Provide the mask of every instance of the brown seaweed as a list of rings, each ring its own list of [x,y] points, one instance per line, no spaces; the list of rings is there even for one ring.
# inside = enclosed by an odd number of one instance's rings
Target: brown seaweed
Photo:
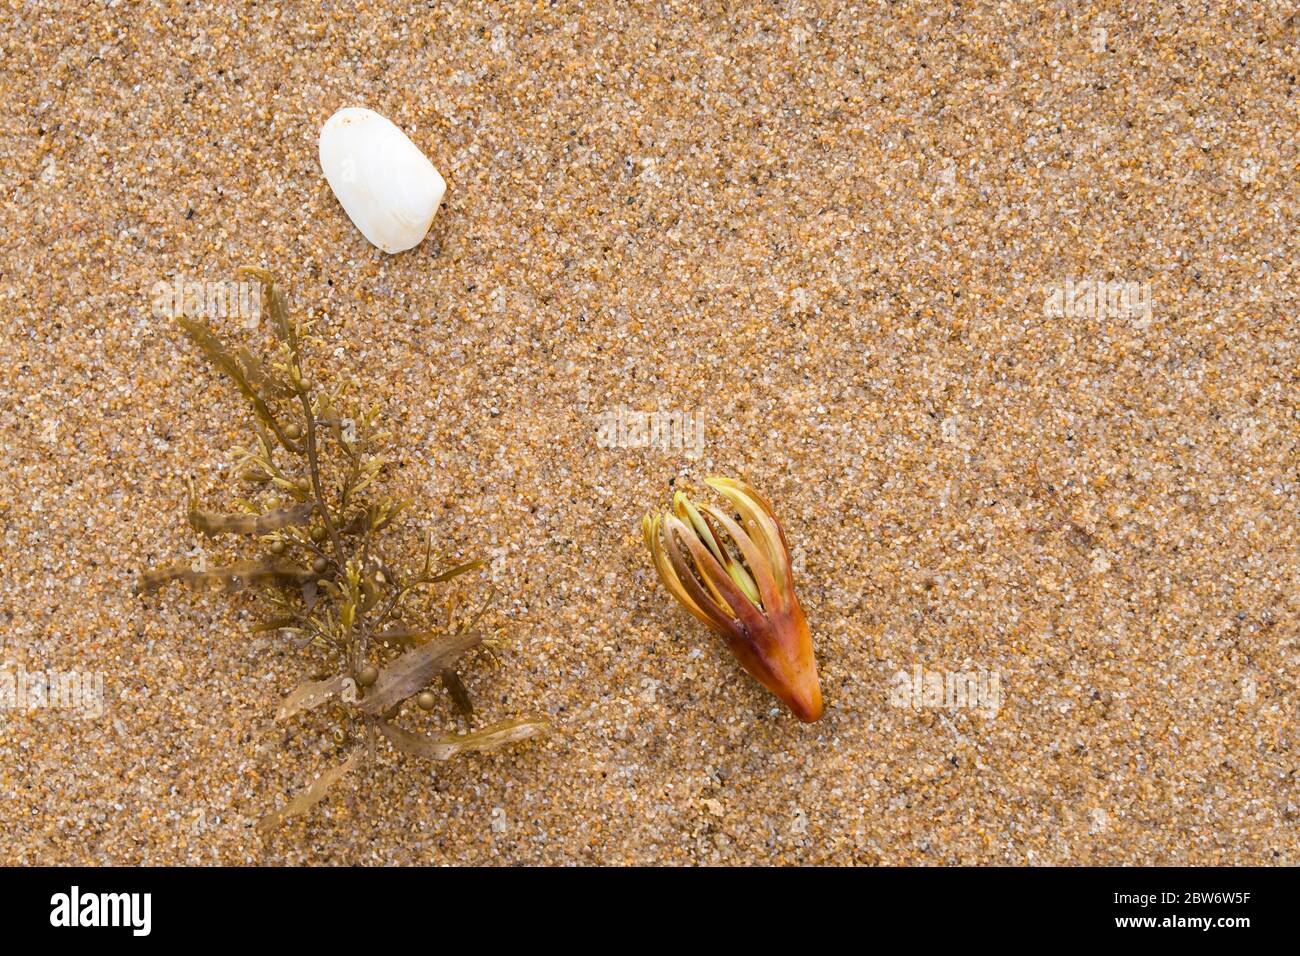
[[[306,789],[298,793],[282,808],[264,817],[257,825],[257,829],[265,834],[277,828],[290,818],[303,814],[324,799],[331,787],[357,766],[361,761],[363,751],[359,748],[354,750],[343,764],[324,772]]]
[[[428,642],[404,653],[391,664],[380,670],[376,683],[368,690],[360,705],[363,711],[372,715],[380,715],[426,688],[445,666],[482,641],[482,635],[475,631],[465,631],[443,640]]]
[[[261,514],[224,514],[202,510],[192,505],[187,514],[188,522],[193,529],[209,537],[225,533],[253,535],[264,535],[290,527],[303,526],[309,524],[315,511],[315,503],[304,502],[288,507],[280,508]]]
[[[278,632],[325,662],[317,674],[274,703],[277,720],[332,721],[334,739],[353,748],[345,764],[328,771],[257,827],[265,833],[317,803],[331,786],[373,753],[377,735],[407,699],[417,695],[421,709],[432,707],[431,685],[440,681],[460,714],[470,717],[475,707],[460,673],[465,655],[483,641],[477,625],[490,600],[467,625],[453,621],[458,592],[451,591],[445,627],[432,622],[445,585],[484,565],[480,560],[465,561],[438,571],[433,565],[431,532],[414,561],[398,551],[386,532],[411,504],[380,491],[390,458],[378,406],[358,400],[355,386],[327,393],[305,372],[305,347],[315,341],[309,322],[290,320],[284,296],[265,269],[248,267],[240,271],[262,283],[264,308],[277,342],[265,357],[244,346],[228,347],[210,327],[184,316],[177,324],[211,364],[226,376],[251,409],[253,441],[234,450],[235,507],[226,511],[201,508],[191,490],[187,524],[204,538],[243,535],[242,545],[259,552],[244,559],[197,570],[183,563],[147,570],[140,577],[136,590],[151,594],[171,583],[229,591],[258,589],[264,612],[253,632]],[[538,733],[548,724],[536,718],[519,718],[458,738],[412,736],[404,746],[444,759],[457,751],[488,749]]]
[[[400,752],[406,755],[436,761],[445,761],[462,752],[491,750],[545,733],[551,726],[548,720],[537,717],[523,717],[501,721],[474,732],[461,735],[446,735],[434,736],[417,734],[382,720],[377,722],[380,732]]]
[[[456,671],[450,668],[445,668],[441,674],[441,682],[451,697],[459,713],[466,718],[472,717],[474,711],[472,700],[467,689]]]
[[[302,712],[313,709],[342,694],[352,679],[343,674],[325,680],[304,682],[297,687],[280,705],[274,718],[277,722],[286,720]]]
[[[269,559],[240,561],[230,565],[203,570],[195,570],[183,564],[145,571],[141,574],[137,587],[137,593],[151,593],[172,582],[178,582],[193,587],[218,588],[226,592],[233,592],[248,587],[267,587],[303,584],[314,579],[315,575],[308,569]]]
[[[203,352],[217,369],[227,375],[250,403],[259,421],[275,433],[284,446],[291,448],[297,447],[281,428],[266,401],[259,395],[250,382],[241,364],[236,358],[204,324],[184,316],[179,316],[176,320],[178,324]]]

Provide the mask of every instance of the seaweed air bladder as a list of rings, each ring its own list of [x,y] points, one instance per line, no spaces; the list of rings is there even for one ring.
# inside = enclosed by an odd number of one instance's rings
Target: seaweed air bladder
[[[724,639],[745,670],[782,701],[800,721],[814,722],[824,713],[810,631],[796,595],[788,546],[782,529],[768,500],[742,481],[713,476],[705,482],[728,501],[739,520],[715,504],[697,504],[680,491],[674,496],[671,509],[660,515],[646,514],[642,524],[644,537],[661,581],[686,609]]]

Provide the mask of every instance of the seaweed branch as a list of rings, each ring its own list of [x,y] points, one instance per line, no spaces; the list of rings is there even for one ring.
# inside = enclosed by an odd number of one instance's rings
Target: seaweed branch
[[[549,727],[544,718],[527,715],[500,721],[464,735],[420,734],[393,723],[412,699],[420,711],[436,710],[435,686],[444,691],[453,712],[469,722],[475,710],[460,668],[484,642],[477,626],[486,607],[468,623],[455,626],[456,592],[450,594],[445,627],[432,622],[437,588],[483,566],[477,559],[435,571],[431,533],[427,533],[414,571],[402,572],[403,554],[381,535],[410,504],[378,493],[386,460],[378,407],[358,405],[346,392],[325,394],[306,373],[305,351],[315,341],[308,322],[290,319],[283,294],[267,271],[247,266],[239,271],[259,281],[275,342],[270,355],[261,358],[246,346],[227,347],[208,325],[183,315],[177,325],[216,369],[230,379],[251,410],[255,442],[236,451],[239,488],[234,512],[202,509],[192,489],[186,518],[191,529],[208,539],[242,535],[261,553],[213,567],[177,563],[143,571],[136,592],[150,595],[173,583],[228,592],[250,589],[261,593],[266,612],[254,632],[276,632],[320,659],[316,674],[276,703],[276,720],[334,718],[334,738],[347,758],[258,825],[265,833],[316,805],[335,783],[372,760],[379,736],[401,753],[441,762],[458,753],[487,750],[534,736]]]

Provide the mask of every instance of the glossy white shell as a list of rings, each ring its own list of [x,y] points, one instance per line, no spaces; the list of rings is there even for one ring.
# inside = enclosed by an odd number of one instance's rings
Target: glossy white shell
[[[356,227],[375,246],[391,255],[417,245],[426,235],[447,187],[444,180],[432,163],[396,125],[372,110],[349,106],[336,112],[322,127],[319,139],[319,161],[332,191]]]

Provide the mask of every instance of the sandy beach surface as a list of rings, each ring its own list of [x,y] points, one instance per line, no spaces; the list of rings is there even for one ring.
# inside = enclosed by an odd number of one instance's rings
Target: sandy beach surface
[[[560,3],[305,4],[9,3],[0,31],[0,583],[0,671],[78,673],[103,682],[103,713],[11,706],[0,712],[0,863],[387,864],[1300,864],[1296,767],[1298,645],[1297,18],[1289,3]],[[258,633],[250,601],[173,590],[142,600],[130,592],[140,569],[196,555],[183,515],[187,480],[220,506],[250,421],[236,394],[150,306],[156,282],[227,280],[245,262],[273,269],[320,332],[312,366],[325,382],[357,382],[386,410],[399,450],[386,481],[417,499],[406,528],[431,527],[439,556],[489,561],[467,601],[496,585],[502,660],[465,672],[481,721],[540,711],[556,724],[548,738],[432,766],[390,752],[306,816],[264,837],[252,825],[345,753],[321,719],[274,725],[274,704],[314,667],[310,654]],[[772,498],[795,550],[800,592],[816,641],[827,715],[807,727],[789,717],[657,583],[640,538],[640,515],[713,473],[742,475]],[[315,138],[328,115],[348,104],[372,107],[404,129],[447,177],[448,196],[423,244],[394,258],[378,252],[349,223],[319,171]],[[662,448],[602,440],[601,423],[642,413],[693,415],[701,438]],[[967,676],[991,693],[976,707],[908,697],[915,678]],[[446,703],[411,726],[457,728]]]

